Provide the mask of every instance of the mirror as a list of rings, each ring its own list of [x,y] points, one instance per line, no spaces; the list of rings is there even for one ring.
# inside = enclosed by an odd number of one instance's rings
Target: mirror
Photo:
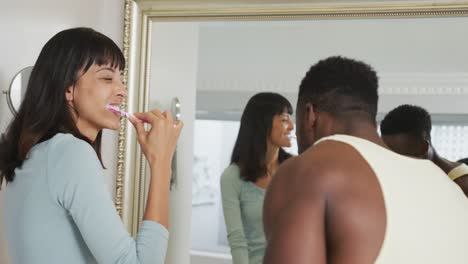
[[[6,96],[7,103],[10,110],[13,114],[16,114],[20,107],[23,98],[26,91],[30,75],[33,67],[31,66],[23,69],[18,72],[14,77],[12,81],[8,90],[4,92]]]
[[[380,78],[379,118],[398,105],[408,103],[423,106],[434,116],[433,143],[440,154],[449,159],[456,160],[468,156],[468,145],[463,143],[468,137],[468,121],[463,101],[467,100],[468,84],[468,53],[463,51],[468,43],[468,18],[434,18],[418,19],[397,18],[385,19],[274,21],[257,21],[199,22],[197,92],[194,149],[194,179],[192,203],[192,249],[229,254],[222,212],[219,184],[221,174],[229,164],[232,148],[238,132],[240,116],[248,99],[257,92],[272,91],[285,95],[295,107],[299,84],[309,67],[320,59],[335,55],[341,55],[365,61],[375,68]],[[214,193],[210,204],[197,202],[208,193]],[[297,150],[294,146],[290,152],[297,155]],[[207,192],[207,186],[211,186],[211,192]],[[199,185],[205,188],[198,191]],[[206,182],[201,185],[202,178]]]
[[[159,1],[132,1],[131,22],[127,20],[126,28],[132,38],[126,38],[129,58],[128,85],[129,92],[128,109],[138,111],[156,106],[170,107],[171,99],[176,95],[183,104],[184,130],[178,145],[177,158],[178,181],[171,198],[171,234],[167,263],[189,263],[187,253],[191,253],[191,263],[231,263],[220,197],[219,180],[222,172],[228,165],[243,108],[250,96],[262,91],[272,91],[284,95],[295,108],[299,83],[309,67],[320,59],[333,55],[341,55],[365,61],[376,69],[380,78],[379,119],[396,106],[405,103],[420,105],[433,114],[434,142],[439,152],[452,160],[468,154],[468,117],[465,106],[468,98],[468,54],[465,50],[468,43],[468,5],[460,5],[350,6],[346,7],[302,5],[295,7],[276,1],[267,1],[251,6],[245,1],[200,1],[186,6],[175,0],[173,5]],[[117,177],[129,182],[117,187],[117,194],[125,190],[138,200],[123,199],[123,217],[133,233],[137,229],[144,204],[142,197],[147,176],[135,143],[124,142],[128,147],[122,153],[126,156],[125,171]],[[127,139],[133,138],[132,131],[121,128]]]

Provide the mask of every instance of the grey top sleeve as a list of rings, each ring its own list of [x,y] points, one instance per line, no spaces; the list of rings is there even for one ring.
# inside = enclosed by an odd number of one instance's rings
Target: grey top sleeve
[[[238,166],[234,165],[231,165],[223,172],[220,183],[224,216],[226,224],[228,240],[231,250],[233,260],[233,264],[249,264],[248,248],[247,241],[244,232],[240,206],[240,195],[241,185],[240,172]]]
[[[168,232],[163,226],[158,223],[150,221],[143,221],[135,241],[130,235],[125,228],[116,210],[110,195],[105,185],[102,167],[93,148],[87,143],[70,135],[66,135],[49,147],[47,169],[49,192],[59,207],[63,207],[72,218],[80,232],[84,242],[99,263],[105,264],[142,263],[163,264],[167,250]]]

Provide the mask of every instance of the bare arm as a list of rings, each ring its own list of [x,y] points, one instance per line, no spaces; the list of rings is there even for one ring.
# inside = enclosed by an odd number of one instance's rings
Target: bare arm
[[[136,117],[150,122],[151,128],[146,132],[142,122],[135,120],[131,120],[137,131],[137,139],[141,146],[143,152],[149,163],[151,176],[147,200],[147,204],[144,215],[144,220],[148,220],[158,222],[168,229],[169,219],[169,204],[171,167],[171,163],[174,153],[176,144],[183,125],[181,122],[174,122],[171,114],[166,112],[162,113],[158,110],[154,110],[146,113],[135,113]]]
[[[305,186],[301,184],[289,186],[285,187],[283,179],[289,178],[290,181],[294,181],[298,174],[293,161],[286,164],[279,169],[270,185],[265,201],[264,214],[265,222],[265,230],[268,243],[264,259],[264,263],[272,264],[281,263],[309,264],[310,263],[326,263],[325,213],[325,209],[326,203],[323,194],[316,188],[312,189],[299,186]],[[282,206],[282,202],[276,199],[284,194],[285,189],[289,190],[285,196],[286,203]]]
[[[291,206],[288,206],[281,214],[277,221],[277,225],[273,228],[266,251],[264,262],[269,264],[284,263],[306,264],[313,263],[319,264],[326,263],[326,249],[324,217],[324,202],[317,199],[312,200],[299,198],[291,201]]]

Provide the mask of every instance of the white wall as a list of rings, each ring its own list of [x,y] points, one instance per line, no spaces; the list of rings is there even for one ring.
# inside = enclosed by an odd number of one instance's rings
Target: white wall
[[[0,46],[0,90],[7,89],[15,73],[24,67],[33,65],[41,49],[47,40],[51,38],[54,34],[66,28],[82,26],[91,27],[112,38],[121,48],[123,36],[123,17],[124,1],[116,0],[82,0],[78,1],[70,0],[46,0],[36,1],[18,0],[12,1],[0,0],[0,33],[1,37]],[[115,132],[106,131],[104,135],[103,150],[103,159],[107,168],[106,175],[110,190],[114,190],[114,183],[116,171],[117,136]],[[5,96],[0,94],[0,134],[3,133],[12,116],[6,104]],[[6,243],[3,239],[2,223],[0,221],[0,263],[8,264]],[[2,209],[2,203],[6,201],[1,198],[4,192],[0,191],[0,220]]]
[[[254,93],[262,91],[275,91],[284,94],[295,103],[299,84],[309,67],[320,59],[334,55],[341,55],[366,61],[376,69],[380,78],[380,88],[381,98],[378,112],[385,112],[404,102],[418,104],[437,114],[466,114],[465,102],[468,98],[468,54],[466,50],[468,43],[468,17],[454,18],[385,19],[321,20],[299,21],[257,22],[236,21],[232,22],[211,22],[201,23],[200,36],[200,63],[198,83],[199,92],[210,93],[218,99],[218,95],[229,99],[224,101],[207,98],[201,105],[205,110],[216,109],[227,111],[241,111],[245,103],[244,99]]]
[[[170,204],[169,245],[165,264],[190,264],[190,236],[191,202],[193,150],[193,143],[195,108],[195,97],[198,62],[198,24],[181,22],[158,22],[152,29],[151,64],[149,98],[149,109],[157,108],[167,110],[171,109],[171,102],[175,96],[180,100],[181,117],[184,122],[184,126],[178,142],[176,157],[176,177],[175,184],[171,190]]]
[[[230,158],[237,135],[240,123],[234,122],[203,120],[198,120],[195,122],[194,141],[194,156],[196,160],[194,163],[194,183],[192,187],[192,219],[191,224],[192,228],[191,232],[192,236],[192,250],[204,251],[229,254],[229,250],[222,209],[220,190],[220,177],[225,168],[230,165]]]

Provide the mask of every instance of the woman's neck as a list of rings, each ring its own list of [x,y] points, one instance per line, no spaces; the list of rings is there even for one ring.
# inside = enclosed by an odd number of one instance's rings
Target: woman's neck
[[[265,157],[265,161],[268,172],[266,173],[274,173],[274,172],[278,166],[279,151],[279,147],[269,143],[267,146],[267,151]]]

